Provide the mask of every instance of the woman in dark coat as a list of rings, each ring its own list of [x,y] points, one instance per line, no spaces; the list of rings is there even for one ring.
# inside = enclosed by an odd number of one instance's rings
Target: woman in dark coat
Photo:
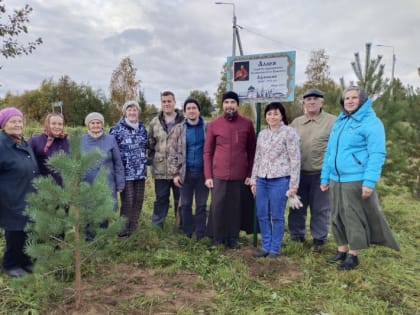
[[[26,204],[25,199],[26,195],[34,190],[31,183],[34,177],[38,176],[38,166],[33,151],[23,138],[23,113],[14,107],[8,107],[0,110],[0,153],[0,227],[4,228],[6,245],[2,265],[6,274],[13,277],[20,277],[32,271],[32,264],[30,259],[24,252],[24,248],[26,240],[26,234],[24,229],[27,222],[27,218],[24,214]]]
[[[62,179],[59,174],[48,168],[47,163],[50,156],[60,151],[69,152],[69,144],[67,136],[64,132],[64,116],[60,113],[51,113],[46,116],[44,123],[44,133],[31,137],[28,142],[34,152],[39,168],[40,174],[44,176],[50,175],[58,185],[62,186]]]

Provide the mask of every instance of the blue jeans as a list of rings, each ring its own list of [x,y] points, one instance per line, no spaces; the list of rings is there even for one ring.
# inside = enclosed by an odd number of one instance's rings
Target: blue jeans
[[[262,251],[275,254],[279,254],[284,233],[285,219],[284,214],[287,201],[286,192],[289,186],[290,177],[284,177],[268,179],[257,177],[256,184],[256,206],[262,240]]]
[[[181,208],[182,228],[185,235],[191,237],[193,230],[193,225],[195,228],[195,233],[198,240],[204,237],[205,233],[207,217],[206,210],[206,206],[209,190],[204,184],[205,180],[203,173],[189,173],[187,172],[181,190],[180,188],[181,202]],[[192,214],[192,205],[194,195],[196,208],[195,215]]]

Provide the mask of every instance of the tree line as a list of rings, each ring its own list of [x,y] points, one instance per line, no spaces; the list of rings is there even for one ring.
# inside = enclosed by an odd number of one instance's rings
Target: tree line
[[[387,160],[384,166],[384,178],[387,184],[408,187],[415,197],[420,198],[420,89],[405,85],[397,78],[391,82],[384,77],[385,64],[382,63],[382,56],[371,57],[371,43],[366,43],[364,59],[358,51],[350,63],[358,81],[348,83],[362,86],[374,100],[374,109],[383,122],[387,133]],[[78,84],[65,74],[56,81],[49,79],[42,81],[39,88],[16,95],[9,93],[0,101],[0,108],[13,105],[23,110],[28,120],[40,122],[46,114],[52,110],[51,103],[62,101],[67,124],[71,126],[83,125],[84,118],[89,112],[96,111],[103,114],[107,122],[112,123],[119,119],[122,105],[128,100],[136,99],[142,108],[140,119],[147,124],[158,111],[156,105],[147,103],[141,89],[140,81],[136,79],[136,69],[131,59],[126,56],[113,72],[110,81],[110,95],[108,99],[103,91],[94,89],[86,84]],[[329,58],[324,49],[312,51],[305,73],[308,79],[302,84],[295,87],[295,102],[285,104],[291,120],[303,112],[301,101],[303,92],[308,88],[318,88],[324,92],[324,109],[334,114],[340,111],[339,101],[341,92],[347,86],[342,77],[338,84],[331,78],[328,64]],[[1,55],[5,58],[14,58],[20,55],[29,54],[42,42],[41,37],[23,44],[16,40],[23,34],[28,33],[29,16],[33,9],[28,5],[7,15],[6,5],[0,0],[0,18],[7,16],[4,23],[0,23]],[[226,90],[226,63],[222,68],[220,81],[215,94],[215,101],[209,96],[207,91],[192,90],[190,96],[199,100],[203,116],[210,117],[215,109],[221,110],[221,97]],[[240,112],[254,119],[255,109],[246,105],[240,107]]]

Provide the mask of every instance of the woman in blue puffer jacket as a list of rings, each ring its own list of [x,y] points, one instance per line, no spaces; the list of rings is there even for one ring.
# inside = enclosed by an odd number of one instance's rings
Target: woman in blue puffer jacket
[[[377,196],[374,188],[381,175],[381,170],[386,156],[384,127],[372,108],[372,100],[367,97],[363,89],[353,85],[344,91],[341,104],[342,110],[331,131],[321,173],[321,191],[330,190],[332,232],[338,246],[338,253],[328,261],[331,263],[342,262],[336,269],[341,270],[350,270],[355,268],[359,263],[357,255],[359,250],[367,248],[372,244],[377,244],[399,250],[399,246],[390,229],[380,208]]]

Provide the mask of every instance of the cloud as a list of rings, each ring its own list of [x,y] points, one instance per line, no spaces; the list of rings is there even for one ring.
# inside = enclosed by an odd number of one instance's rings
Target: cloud
[[[107,96],[112,72],[126,55],[132,58],[148,102],[159,105],[159,92],[168,89],[176,92],[178,103],[182,103],[191,90],[207,90],[212,97],[220,81],[220,72],[227,56],[232,52],[232,5],[215,5],[213,0],[122,0],[116,1],[94,0],[88,1],[66,0],[33,0],[30,4],[34,9],[30,17],[28,39],[42,37],[44,42],[32,55],[0,61],[3,68],[0,72],[0,98],[8,91],[15,93],[37,88],[44,79],[68,75],[77,82],[89,84],[95,89],[102,89]],[[392,48],[374,46],[378,44],[393,45],[396,56],[395,76],[401,79],[404,84],[420,85],[417,69],[420,65],[420,43],[414,31],[420,28],[420,0],[408,0],[400,2],[392,0],[351,1],[333,0],[314,1],[300,0],[289,2],[270,0],[261,1],[237,0],[234,5],[244,54],[252,54],[296,50],[296,81],[299,85],[307,79],[304,73],[312,50],[325,49],[330,58],[330,68],[333,79],[337,82],[342,75],[347,82],[355,79],[350,63],[354,58],[354,53],[359,52],[364,55],[365,43],[373,42],[372,55],[383,55],[386,76],[390,78],[392,61]],[[7,0],[8,9],[22,7],[21,0]]]
[[[110,50],[116,55],[126,54],[130,54],[139,50],[145,50],[147,46],[149,46],[151,42],[152,36],[149,31],[137,28],[138,29],[128,29],[116,34],[109,36],[104,39],[104,45],[106,50]]]

